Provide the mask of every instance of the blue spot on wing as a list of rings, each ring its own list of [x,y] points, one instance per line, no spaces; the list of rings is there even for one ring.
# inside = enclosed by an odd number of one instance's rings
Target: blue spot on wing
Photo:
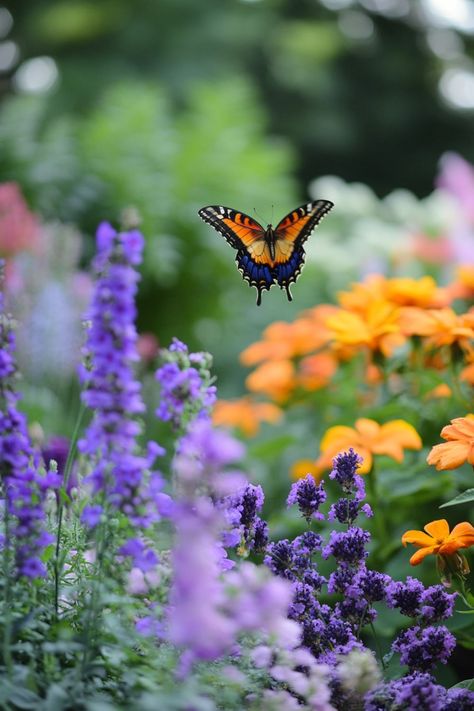
[[[276,265],[273,269],[273,275],[280,287],[284,288],[293,282],[295,282],[301,271],[304,261],[305,255],[304,250],[301,248],[295,250],[288,261],[284,263]]]
[[[262,290],[269,290],[274,282],[274,277],[270,268],[264,264],[257,264],[246,252],[242,251],[237,252],[236,259],[238,267],[241,272],[244,279],[248,281],[250,286],[255,286],[258,293],[257,304],[260,304]]]

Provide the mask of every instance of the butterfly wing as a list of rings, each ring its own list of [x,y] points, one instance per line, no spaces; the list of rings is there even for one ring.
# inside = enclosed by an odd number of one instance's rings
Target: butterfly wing
[[[261,303],[261,290],[269,290],[274,281],[271,269],[271,262],[269,249],[265,239],[265,231],[259,223],[244,213],[222,206],[208,206],[199,210],[200,217],[222,235],[233,248],[237,250],[236,261],[244,279],[248,281],[249,285],[257,288],[257,305]]]
[[[273,275],[280,288],[285,288],[289,299],[291,302],[290,284],[296,282],[304,264],[305,254],[303,246],[315,227],[333,206],[332,202],[325,200],[318,200],[303,205],[288,213],[278,224],[275,229],[275,265],[273,269]]]

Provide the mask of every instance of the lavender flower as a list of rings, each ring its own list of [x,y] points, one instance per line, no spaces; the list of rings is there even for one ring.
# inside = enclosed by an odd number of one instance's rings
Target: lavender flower
[[[324,515],[318,512],[318,508],[326,499],[326,492],[324,491],[323,484],[317,485],[312,475],[308,474],[304,479],[301,479],[292,485],[287,501],[288,506],[296,504],[304,517],[309,524],[312,519],[324,519]]]
[[[440,687],[436,684],[431,676],[426,673],[417,673],[405,678],[401,684],[397,685],[394,697],[394,702],[397,707],[411,711],[441,711]]]
[[[390,584],[387,589],[387,605],[392,608],[399,608],[402,614],[411,617],[417,617],[420,613],[421,600],[425,589],[423,585],[418,579],[408,576],[405,583],[397,581]]]
[[[365,547],[370,540],[370,534],[366,531],[357,527],[352,527],[343,532],[332,531],[330,535],[329,543],[323,550],[322,554],[323,558],[327,558],[332,555],[340,562],[355,564],[365,559],[368,555]]]
[[[408,666],[411,671],[419,671],[424,672],[429,671],[439,662],[446,664],[456,645],[456,641],[453,635],[443,626],[423,628],[419,626],[415,626],[403,631],[399,634],[392,645],[392,650],[400,653],[400,662]]]
[[[4,545],[13,547],[15,558],[15,574],[29,578],[37,578],[46,574],[46,568],[41,559],[44,549],[54,539],[46,530],[45,500],[48,488],[59,485],[54,472],[43,477],[40,472],[38,455],[33,449],[28,435],[26,417],[16,409],[19,396],[14,390],[14,381],[16,366],[14,358],[15,340],[11,321],[3,312],[3,294],[0,294],[0,456],[2,463],[2,477],[6,503],[4,518],[7,528]]]
[[[135,230],[118,234],[106,222],[99,226],[97,237],[98,252],[94,264],[98,276],[88,317],[90,325],[84,352],[86,363],[81,372],[84,389],[81,400],[94,411],[92,420],[78,446],[81,452],[92,456],[93,468],[86,481],[92,486],[92,494],[99,497],[101,501],[94,501],[83,511],[83,522],[96,526],[99,519],[99,509],[107,505],[121,511],[134,527],[147,528],[160,518],[157,496],[163,486],[160,474],[152,469],[155,458],[161,452],[155,447],[149,447],[147,456],[138,455],[137,440],[141,427],[136,417],[144,411],[139,382],[135,379],[132,366],[137,359],[137,334],[134,323],[136,315],[135,298],[139,276],[134,267],[140,263],[144,241],[142,235]]]
[[[329,475],[331,479],[335,479],[341,486],[344,493],[348,494],[359,493],[360,498],[364,498],[365,490],[363,480],[356,472],[363,460],[351,447],[347,452],[342,453],[336,456],[333,461],[333,469]]]
[[[160,352],[163,364],[156,372],[156,377],[161,387],[161,395],[160,404],[156,412],[157,417],[164,421],[170,421],[175,430],[185,431],[190,422],[197,417],[207,415],[216,399],[216,388],[212,384],[210,369],[212,362],[212,357],[207,353],[189,353],[186,345],[175,338],[168,350],[164,349]]]

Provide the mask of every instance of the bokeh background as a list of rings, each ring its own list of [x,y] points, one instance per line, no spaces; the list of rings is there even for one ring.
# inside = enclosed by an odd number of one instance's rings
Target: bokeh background
[[[147,242],[140,296],[139,330],[152,334],[165,346],[173,335],[213,352],[222,394],[236,394],[243,389],[244,371],[239,369],[236,354],[258,336],[262,328],[275,319],[292,319],[300,310],[332,297],[337,289],[373,270],[416,276],[441,267],[414,263],[411,236],[444,237],[457,208],[435,190],[441,155],[451,150],[474,162],[473,124],[474,112],[474,4],[469,0],[182,0],[40,0],[31,3],[13,0],[0,6],[0,181],[18,184],[16,224],[22,223],[26,234],[13,240],[4,222],[1,250],[7,256],[20,251],[8,282],[21,311],[26,352],[33,355],[24,366],[38,378],[38,388],[50,380],[55,388],[79,343],[74,325],[88,296],[87,277],[78,270],[86,269],[93,252],[93,234],[99,220],[134,223],[139,217]],[[273,222],[309,197],[332,199],[337,206],[308,243],[308,262],[290,303],[274,288],[257,310],[254,291],[242,282],[229,246],[196,216],[199,206],[221,202]],[[41,225],[42,239],[27,236],[33,218]],[[4,195],[3,204],[12,204],[12,196]],[[45,354],[44,332],[50,352]]]

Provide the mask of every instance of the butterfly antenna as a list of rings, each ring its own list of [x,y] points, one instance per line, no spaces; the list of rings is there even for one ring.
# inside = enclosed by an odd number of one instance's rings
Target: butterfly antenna
[[[257,208],[253,208],[253,210],[255,214],[259,219],[262,223],[263,224],[267,224],[264,217],[260,215],[256,209]]]

